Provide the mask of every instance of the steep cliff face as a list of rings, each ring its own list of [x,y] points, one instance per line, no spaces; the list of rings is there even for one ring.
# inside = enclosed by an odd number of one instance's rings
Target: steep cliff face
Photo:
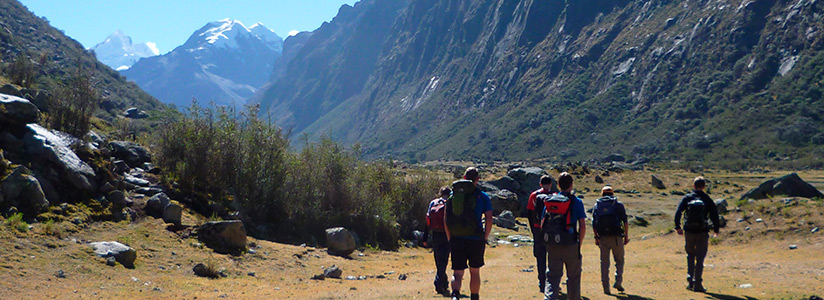
[[[360,142],[367,155],[417,159],[456,158],[508,159],[596,159],[612,152],[663,159],[756,160],[772,155],[799,158],[820,154],[824,137],[816,132],[824,129],[819,113],[824,109],[818,71],[824,57],[820,18],[824,4],[813,0],[702,1],[510,0],[466,1],[416,1],[411,1],[397,17],[382,44],[377,63],[362,90],[335,98],[343,103],[304,121],[311,126],[295,128],[311,135],[326,134],[350,143]]]
[[[360,93],[368,77],[373,72],[380,49],[398,12],[406,5],[406,1],[385,1],[365,0],[357,3],[354,7],[345,5],[340,9],[338,14],[331,22],[325,23],[302,42],[296,41],[300,49],[293,56],[285,58],[286,70],[276,71],[278,78],[256,96],[263,108],[262,113],[272,116],[277,123],[299,131],[336,107],[344,100]]]

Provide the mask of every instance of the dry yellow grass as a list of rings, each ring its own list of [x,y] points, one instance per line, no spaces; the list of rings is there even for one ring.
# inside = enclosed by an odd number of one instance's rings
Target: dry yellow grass
[[[195,238],[182,239],[179,234],[167,230],[160,220],[148,218],[135,223],[94,223],[76,233],[66,233],[63,239],[41,234],[37,225],[26,234],[15,233],[5,228],[0,229],[0,299],[443,299],[435,293],[432,285],[434,265],[430,251],[419,248],[404,248],[397,252],[358,251],[349,259],[326,255],[325,250],[254,240],[260,247],[256,253],[235,257],[211,253],[210,249],[194,247]],[[608,296],[601,294],[598,254],[590,235],[583,247],[583,296],[589,299],[798,299],[808,295],[824,296],[824,233],[789,228],[788,221],[822,224],[821,208],[798,207],[788,218],[779,213],[759,215],[756,207],[729,215],[730,226],[722,231],[721,242],[710,247],[705,272],[707,294],[693,293],[684,289],[685,261],[682,237],[670,232],[672,214],[680,196],[662,196],[647,183],[650,171],[615,174],[604,178],[617,189],[638,190],[640,194],[619,195],[632,214],[644,215],[653,223],[647,227],[631,227],[632,240],[627,247],[625,285],[627,293]],[[481,294],[484,299],[541,299],[535,272],[521,272],[534,264],[530,245],[499,245],[487,248],[486,265],[482,270],[483,284]],[[118,240],[129,244],[139,252],[135,269],[106,266],[105,261],[94,256],[86,242]],[[714,198],[728,197],[732,206],[743,191],[732,192],[732,184],[754,187],[766,177],[783,174],[758,175],[707,172],[708,179],[723,182],[715,186]],[[193,275],[192,266],[209,260],[226,269],[228,277],[217,279],[200,278]],[[328,279],[322,281],[309,279],[333,264],[341,267],[344,276],[367,276],[365,280]],[[680,188],[687,189],[695,174],[672,171],[656,171],[658,175],[670,186],[673,181],[681,182]],[[583,194],[586,207],[591,207],[597,186],[588,175],[576,181],[576,187],[592,191]],[[748,213],[768,220],[767,224],[738,223],[733,219]],[[821,173],[800,174],[806,180],[821,183]],[[497,228],[493,231],[502,236],[527,233]],[[187,214],[183,224],[196,224],[196,217]],[[754,234],[742,235],[745,226],[751,226]],[[60,269],[65,273],[65,279],[54,276]],[[790,244],[798,245],[798,250],[788,250]],[[399,280],[400,273],[408,276],[407,280]],[[745,284],[751,284],[752,288],[740,288]]]

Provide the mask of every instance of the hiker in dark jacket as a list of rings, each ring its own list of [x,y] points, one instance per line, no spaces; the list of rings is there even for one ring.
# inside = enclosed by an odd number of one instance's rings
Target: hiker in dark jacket
[[[706,180],[700,176],[695,178],[693,183],[694,191],[683,198],[677,208],[674,221],[677,234],[685,236],[685,249],[687,254],[688,268],[688,285],[687,289],[698,292],[702,292],[706,291],[702,284],[702,279],[704,262],[708,249],[710,228],[714,231],[713,237],[717,237],[719,230],[719,218],[717,208],[714,202],[704,191],[706,187]],[[682,214],[686,217],[683,226],[681,222]],[[708,221],[712,221],[710,225]]]
[[[602,188],[601,194],[602,198],[598,199],[592,211],[592,226],[595,239],[595,243],[600,249],[601,271],[601,280],[604,293],[610,295],[609,279],[610,251],[614,259],[616,270],[614,287],[620,292],[624,291],[623,285],[624,257],[624,246],[630,242],[628,231],[628,219],[624,205],[614,196],[613,190],[609,185]]]
[[[426,229],[424,232],[424,246],[431,246],[433,250],[434,258],[436,266],[436,273],[434,283],[436,292],[445,296],[449,296],[449,281],[446,272],[450,251],[449,242],[446,235],[444,221],[445,202],[451,193],[450,187],[442,187],[439,192],[439,198],[436,198],[431,201],[427,210],[426,221]]]
[[[545,244],[541,242],[541,217],[544,209],[544,205],[542,201],[537,201],[538,195],[543,194],[551,194],[560,192],[556,189],[552,189],[554,179],[550,175],[545,175],[540,178],[540,184],[541,188],[531,193],[527,205],[527,214],[531,231],[533,235],[533,254],[536,259],[536,266],[539,283],[539,291],[544,294],[546,281],[546,261],[547,257]]]

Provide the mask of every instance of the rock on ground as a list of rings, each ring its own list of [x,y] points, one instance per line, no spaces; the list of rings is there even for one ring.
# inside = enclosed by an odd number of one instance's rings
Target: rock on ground
[[[239,254],[246,249],[246,245],[247,235],[243,223],[238,220],[232,220],[230,221],[213,221],[207,222],[200,226],[197,231],[198,239],[208,247],[219,253],[230,254]]]
[[[346,229],[342,227],[332,228],[326,229],[326,242],[328,249],[328,253],[333,255],[342,256],[347,256],[355,251],[356,246],[354,238],[350,232]]]
[[[9,207],[15,207],[21,212],[26,215],[31,216],[35,215],[46,210],[50,204],[45,195],[38,180],[34,177],[28,169],[22,166],[18,166],[0,184],[3,196],[0,199],[0,208],[5,209]]]
[[[783,195],[793,197],[816,198],[824,198],[824,195],[814,187],[802,179],[795,173],[792,173],[787,175],[766,181],[757,187],[749,191],[742,196],[741,199],[745,199],[749,198],[754,199],[764,199],[773,196]]]
[[[134,263],[136,259],[136,251],[132,248],[118,242],[110,241],[108,242],[97,242],[89,244],[94,248],[95,255],[106,258],[110,257],[114,257],[116,261],[128,268],[134,268]]]

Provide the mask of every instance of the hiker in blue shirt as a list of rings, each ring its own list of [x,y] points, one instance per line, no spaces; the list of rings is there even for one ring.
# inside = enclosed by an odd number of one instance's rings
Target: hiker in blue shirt
[[[548,282],[545,293],[545,299],[555,300],[559,298],[561,278],[566,268],[567,275],[567,300],[581,300],[581,283],[582,263],[581,246],[586,234],[586,212],[582,201],[573,194],[573,178],[571,174],[564,172],[558,176],[558,185],[562,195],[570,200],[563,212],[559,214],[561,218],[561,229],[553,232],[563,232],[555,237],[553,241],[551,236],[547,237],[553,230],[545,227],[555,227],[553,222],[546,222],[557,218],[551,218],[550,211],[554,211],[553,202],[545,202],[545,214],[541,229],[544,236],[544,242],[548,244],[546,250],[547,254]]]
[[[452,187],[452,194],[447,202],[447,207],[445,219],[447,236],[450,245],[453,274],[452,283],[452,299],[456,300],[460,298],[460,292],[464,272],[467,266],[470,270],[470,291],[472,300],[479,299],[479,293],[481,284],[480,269],[484,264],[485,245],[492,228],[492,206],[490,197],[477,187],[479,180],[479,172],[477,168],[472,167],[465,169],[464,180],[456,181]],[[456,198],[464,199],[464,194],[468,201],[459,203]],[[461,209],[473,207],[472,211]]]

